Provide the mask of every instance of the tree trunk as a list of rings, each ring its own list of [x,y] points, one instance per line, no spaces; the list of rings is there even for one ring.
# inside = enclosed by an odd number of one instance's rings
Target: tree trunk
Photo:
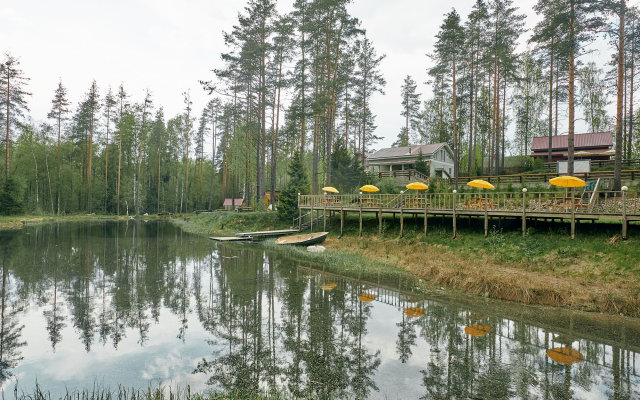
[[[635,70],[634,66],[635,62],[635,20],[632,26],[632,42],[630,68],[630,84],[629,115],[628,134],[627,149],[627,153],[626,158],[630,159],[632,155],[633,132],[634,114],[634,103],[633,99],[634,93],[634,84]]]
[[[90,130],[88,154],[87,179],[87,212],[91,214],[91,174],[92,170],[93,136],[94,118],[93,101],[90,107],[92,107],[90,119]],[[95,96],[95,93],[92,94]]]
[[[453,133],[454,155],[454,170],[455,188],[457,191],[458,187],[459,149],[458,139],[457,126],[457,106],[456,83],[456,57],[454,53],[452,60],[452,79],[453,101]]]
[[[276,182],[277,164],[277,151],[278,145],[279,125],[280,103],[281,84],[282,70],[282,59],[281,57],[279,65],[277,93],[276,112],[276,117],[275,130],[274,134],[272,138],[272,150],[271,171],[270,194],[270,199],[272,207],[272,211],[275,211]]]
[[[570,35],[569,44],[570,48],[569,61],[568,104],[569,110],[568,133],[568,150],[567,171],[568,175],[574,175],[574,143],[575,121],[574,85],[575,77],[575,46],[576,48],[575,27],[574,0],[571,0],[570,13]]]
[[[6,122],[6,150],[5,157],[6,155],[5,166],[5,181],[8,180],[9,172],[9,166],[10,132],[10,74],[8,70],[6,72],[7,81],[6,104],[6,116],[5,114]]]
[[[57,210],[57,214],[60,214],[60,155],[60,149],[61,127],[61,107],[59,104],[58,111],[58,127],[57,150],[57,164],[56,169],[57,177],[56,192]]]
[[[624,84],[623,79],[624,66],[625,62],[624,55],[624,46],[625,34],[624,30],[625,18],[625,1],[621,0],[620,4],[619,19],[620,17],[619,28],[618,59],[617,92],[617,107],[616,130],[615,156],[614,171],[614,186],[613,190],[621,190],[622,149],[623,133],[622,129],[623,107],[623,88]]]
[[[123,104],[123,100],[121,97],[120,108],[119,134],[118,153],[118,163],[117,186],[117,215],[120,216],[120,193],[121,171],[121,160],[122,138],[122,124]]]
[[[548,145],[548,154],[547,159],[548,163],[552,163],[552,148],[553,114],[553,78],[554,58],[554,54],[553,49],[554,39],[552,38],[550,50],[550,65],[549,88],[549,107],[548,116],[549,120],[548,123],[548,134],[549,138]]]

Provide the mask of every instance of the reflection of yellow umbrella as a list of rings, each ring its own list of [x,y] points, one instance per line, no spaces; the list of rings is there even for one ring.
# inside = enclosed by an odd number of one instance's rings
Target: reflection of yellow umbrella
[[[570,347],[555,347],[557,348],[547,349],[545,354],[554,361],[561,364],[570,365],[574,363],[580,362],[584,360],[584,356],[576,350]]]
[[[406,187],[407,189],[418,190],[427,190],[429,186],[421,182],[412,182],[414,183],[407,184]]]
[[[495,189],[494,185],[484,180],[476,179],[478,180],[473,180],[467,183],[468,186],[470,186],[478,188],[491,189]]]
[[[419,317],[423,316],[427,313],[426,312],[423,308],[419,307],[412,307],[408,308],[405,308],[403,312],[410,317]]]
[[[336,194],[340,192],[334,187],[326,186],[328,187],[324,187],[321,189],[325,192],[335,193]]]
[[[336,283],[329,283],[322,286],[321,287],[322,290],[326,291],[330,291],[334,289],[337,285]]]
[[[549,180],[549,183],[556,186],[573,188],[574,187],[584,187],[586,183],[582,179],[572,176],[560,176]]]
[[[465,327],[465,333],[470,336],[479,337],[487,335],[490,331],[491,329],[489,326],[485,325],[477,324],[473,324],[475,325],[470,325]]]
[[[367,192],[378,192],[380,189],[377,187],[373,185],[365,185],[360,188],[360,191]]]
[[[377,296],[375,294],[369,293],[364,293],[359,296],[359,300],[363,302],[371,302],[376,299]]]

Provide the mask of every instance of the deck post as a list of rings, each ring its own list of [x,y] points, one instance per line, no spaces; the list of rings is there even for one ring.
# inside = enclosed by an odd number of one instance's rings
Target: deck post
[[[380,204],[379,209],[378,215],[379,229],[379,234],[383,233],[382,232],[382,208]]]
[[[298,193],[298,231],[302,230],[301,229],[301,216],[300,199],[300,193]]]
[[[323,207],[323,231],[326,232],[326,201]]]
[[[527,188],[522,188],[522,235],[525,236],[526,234],[526,198]]]
[[[344,215],[343,206],[341,206],[340,213],[340,237],[344,236],[343,235],[344,219]]]
[[[621,188],[622,194],[622,239],[625,240],[627,239],[627,224],[626,205],[626,193],[628,189],[627,185]]]
[[[452,216],[453,218],[452,222],[453,226],[453,238],[455,239],[457,235],[456,224],[456,196],[457,190],[454,189],[453,192],[453,201],[452,208],[453,212]]]
[[[403,205],[404,205],[403,196],[404,191],[401,191],[400,194],[400,236],[402,239],[403,235],[404,220]]]
[[[314,212],[313,205],[313,199],[311,203],[310,216],[310,232],[313,233],[313,210]]]
[[[359,208],[359,237],[362,237],[362,192],[360,192],[359,197],[360,195]]]
[[[427,232],[427,222],[428,224],[427,218],[428,220],[427,213],[427,195],[425,190],[424,209],[424,234],[426,238]]]

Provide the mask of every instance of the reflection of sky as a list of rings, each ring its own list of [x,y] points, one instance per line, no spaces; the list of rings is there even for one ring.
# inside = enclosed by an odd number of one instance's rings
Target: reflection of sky
[[[375,380],[379,389],[379,393],[371,393],[371,398],[419,398],[422,394],[422,377],[420,370],[425,368],[428,360],[428,346],[422,338],[416,336],[416,346],[412,347],[412,354],[405,365],[400,362],[396,348],[396,342],[399,329],[396,324],[402,321],[402,311],[392,306],[374,301],[371,313],[371,317],[367,322],[367,328],[368,334],[363,342],[372,353],[379,350],[381,363],[375,375]],[[412,323],[416,318],[406,318]],[[420,328],[415,327],[417,334]]]
[[[136,327],[127,326],[116,350],[110,336],[103,345],[96,328],[90,351],[86,352],[81,339],[81,332],[74,327],[66,291],[58,289],[58,305],[66,325],[61,333],[62,339],[53,351],[49,340],[43,311],[51,311],[51,304],[40,305],[31,297],[18,317],[19,323],[26,325],[21,338],[29,344],[20,349],[23,359],[13,371],[14,378],[2,387],[12,392],[14,381],[19,380],[19,389],[29,393],[36,383],[54,396],[81,388],[106,387],[113,390],[119,386],[139,388],[155,387],[161,384],[184,387],[189,384],[193,392],[207,389],[207,374],[191,374],[202,358],[212,359],[214,350],[227,351],[223,341],[204,329],[197,314],[193,288],[195,271],[200,268],[200,295],[203,299],[203,307],[209,305],[208,295],[210,286],[208,261],[186,260],[189,302],[187,329],[184,342],[178,338],[182,318],[161,304],[157,323],[145,309],[150,326],[144,346],[140,344],[140,336]],[[419,318],[405,317],[405,321],[415,325],[415,344],[406,363],[400,361],[396,345],[403,316],[401,308],[383,303],[380,298],[362,305],[370,310],[362,343],[368,355],[377,354],[381,365],[371,374],[379,391],[369,393],[368,398],[417,398],[425,394],[422,370],[427,369],[429,361],[433,360],[431,349],[437,347],[440,351],[438,357],[446,371],[447,351],[446,334],[436,343],[429,343],[421,334],[421,324],[433,317],[445,330],[446,324],[434,317],[429,301],[425,302],[426,316]],[[544,367],[545,359],[544,330],[507,320],[487,315],[493,322],[492,331],[485,337],[472,339],[463,335],[464,324],[454,327],[453,332],[475,346],[476,378],[489,361],[487,342],[496,334],[497,358],[504,368],[513,370],[511,385],[512,390],[518,375],[519,351],[525,347],[513,334],[516,329],[526,330],[534,344],[523,361],[532,368],[521,369],[541,382],[545,382]],[[575,398],[598,399],[610,396],[612,384],[612,354],[608,352],[597,357],[571,366],[572,388]],[[266,276],[273,272],[276,293],[283,290],[284,274],[278,274],[279,268],[293,268],[281,259],[270,266],[265,258],[263,268]],[[304,298],[307,317],[311,295],[308,284],[323,284],[315,273],[305,268],[298,276],[307,283]],[[359,284],[354,281],[348,285],[340,285],[331,293],[343,296],[342,290],[355,291],[346,295],[347,307],[360,304],[357,298]],[[90,289],[93,317],[97,322],[102,309],[102,289],[91,285]],[[286,308],[281,297],[275,295],[273,312],[278,329],[282,328]],[[262,334],[267,335],[267,324],[270,310],[266,291],[262,293]],[[284,350],[282,330],[276,333],[279,360],[284,363],[291,361],[291,354]],[[459,305],[438,300],[438,306],[447,315],[464,311]],[[565,370],[555,364],[549,380],[562,386]],[[575,340],[572,345],[588,357],[587,349],[593,342]],[[636,391],[631,395],[639,395],[640,379],[632,376],[626,383]],[[590,370],[584,387],[577,377],[584,369]],[[534,398],[539,393],[540,387],[532,383],[529,388]],[[235,287],[252,287],[253,282],[234,282]],[[285,386],[291,377],[283,375],[276,380]],[[302,328],[302,340],[309,340],[309,332],[306,326]],[[640,358],[632,362],[627,368],[640,368]],[[180,271],[182,260],[178,260],[174,271]],[[109,293],[106,308],[112,307]],[[225,268],[238,266],[234,261]],[[210,340],[221,344],[211,346]],[[97,269],[96,276],[102,277]]]
[[[104,346],[96,333],[90,352],[86,352],[71,322],[67,319],[67,325],[62,332],[63,340],[58,344],[54,354],[48,340],[45,321],[40,310],[32,309],[20,319],[27,327],[25,338],[29,344],[22,351],[24,359],[14,371],[22,389],[35,386],[36,378],[39,385],[54,394],[81,388],[91,388],[96,384],[112,388],[116,387],[120,384],[125,387],[143,388],[160,384],[185,386],[189,383],[194,391],[205,390],[205,375],[191,374],[197,363],[212,348],[204,342],[210,336],[202,327],[196,314],[192,313],[188,318],[188,328],[184,344],[176,338],[177,330],[181,323],[179,317],[164,309],[160,314],[158,324],[152,321],[149,330],[148,341],[141,347],[137,330],[133,328],[126,328],[126,337],[119,343],[116,351],[109,339]],[[5,388],[14,386],[5,384]]]

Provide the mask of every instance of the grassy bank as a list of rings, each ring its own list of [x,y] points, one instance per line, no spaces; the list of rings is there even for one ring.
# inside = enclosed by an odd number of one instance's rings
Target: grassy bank
[[[526,237],[522,237],[519,228],[519,220],[492,221],[489,238],[484,238],[481,220],[458,220],[458,238],[452,240],[451,219],[431,218],[427,238],[423,234],[422,219],[406,219],[404,238],[399,238],[399,221],[389,218],[384,221],[382,234],[378,234],[377,221],[373,215],[365,217],[363,225],[363,238],[358,237],[358,219],[347,219],[344,236],[339,240],[339,223],[336,217],[328,226],[331,236],[324,244],[328,251],[320,255],[306,252],[302,249],[284,249],[297,258],[312,261],[320,261],[334,269],[369,274],[398,274],[401,270],[433,283],[480,296],[529,304],[547,305],[581,310],[640,317],[640,231],[632,225],[628,241],[620,240],[618,224],[580,224],[575,241],[569,238],[566,224],[531,224]],[[177,222],[187,231],[208,235],[226,235],[241,231],[287,228],[271,213],[215,213],[195,216]]]
[[[0,230],[13,230],[35,225],[42,224],[60,222],[74,222],[97,221],[105,221],[126,220],[132,218],[128,216],[104,215],[90,214],[52,215],[31,215],[9,216],[0,216]],[[156,215],[146,215],[139,218],[143,219],[150,220],[163,218]]]

